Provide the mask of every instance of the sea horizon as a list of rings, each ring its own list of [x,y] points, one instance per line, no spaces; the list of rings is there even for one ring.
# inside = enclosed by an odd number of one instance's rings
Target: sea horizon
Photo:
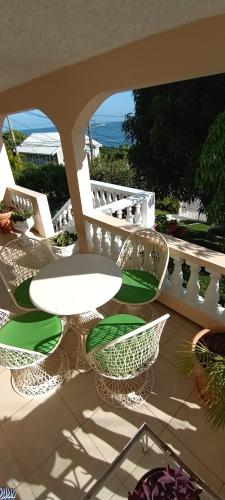
[[[111,122],[94,122],[92,126],[91,125],[92,138],[100,143],[104,146],[117,148],[122,145],[131,144],[126,139],[121,127],[123,121],[113,121]],[[42,127],[31,127],[27,128],[17,127],[14,126],[13,128],[20,131],[24,133],[28,136],[32,133],[42,133],[55,132],[57,131],[56,127],[52,126]],[[85,133],[87,134],[87,129],[85,129]]]

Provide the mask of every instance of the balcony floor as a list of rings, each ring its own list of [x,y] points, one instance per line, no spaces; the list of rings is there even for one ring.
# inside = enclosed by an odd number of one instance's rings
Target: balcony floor
[[[225,457],[224,432],[211,430],[205,419],[203,411],[200,407],[194,380],[182,381],[178,376],[174,367],[176,350],[183,340],[191,340],[200,327],[158,303],[156,307],[159,314],[169,312],[171,316],[165,327],[160,344],[160,355],[154,367],[155,375],[155,384],[153,392],[146,403],[133,410],[119,410],[109,407],[100,400],[95,389],[93,371],[83,374],[74,370],[69,380],[55,393],[38,399],[29,399],[23,398],[13,391],[10,382],[10,371],[0,366],[0,381],[2,402],[0,410],[0,445],[1,463],[0,486],[16,487],[18,499],[60,500],[81,499],[84,494],[101,475],[144,421],[148,423],[156,433],[179,453],[182,460],[225,499],[225,476],[224,471]],[[143,456],[140,451],[125,462],[110,480],[101,495],[95,498],[107,499],[126,499],[128,490],[132,488],[143,471]],[[74,332],[69,332],[63,341],[73,363],[74,341]],[[0,307],[14,309],[8,298],[3,284],[0,289]]]

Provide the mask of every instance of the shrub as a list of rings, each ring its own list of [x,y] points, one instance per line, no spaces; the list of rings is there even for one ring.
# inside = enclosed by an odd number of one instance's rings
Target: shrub
[[[25,221],[26,220],[32,216],[35,215],[35,211],[32,209],[21,209],[17,208],[12,214],[12,220],[15,222]]]
[[[0,201],[0,213],[6,213],[12,210],[12,208],[8,206],[4,200]]]
[[[177,198],[170,196],[167,197],[157,203],[157,208],[162,209],[160,210],[165,210],[170,213],[173,214],[177,214],[179,211],[180,206],[180,202]]]
[[[50,239],[51,244],[55,246],[62,247],[71,245],[77,241],[78,237],[75,233],[67,231],[64,231],[62,232],[56,236]]]

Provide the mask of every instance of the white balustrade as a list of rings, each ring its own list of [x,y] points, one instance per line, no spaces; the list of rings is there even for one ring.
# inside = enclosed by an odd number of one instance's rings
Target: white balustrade
[[[170,255],[174,262],[174,267],[172,271],[170,265],[165,277],[161,294],[158,300],[205,327],[220,324],[225,324],[225,308],[219,304],[219,282],[223,274],[225,274],[225,255],[218,253],[217,259],[212,259],[210,250],[205,249],[193,244],[175,238],[166,236],[169,245]],[[102,253],[116,260],[118,256],[123,242],[135,228],[129,230],[130,226],[125,220],[113,219],[111,217],[101,216],[101,212],[94,212],[89,216],[85,216],[86,220],[90,222],[93,221],[95,228],[92,236],[90,233],[90,249],[94,247],[96,253]],[[209,273],[209,284],[204,297],[200,296],[199,274],[203,266]],[[184,279],[181,265],[185,262],[190,268],[190,275],[186,289],[183,287]],[[151,258],[145,253],[145,262],[151,272]]]
[[[34,191],[15,184],[11,187],[7,187],[5,193],[4,200],[10,205],[14,205],[21,209],[33,209],[35,213],[34,218],[34,229],[38,232],[41,237],[49,237],[54,234],[54,230],[50,211],[47,197],[45,194]]]

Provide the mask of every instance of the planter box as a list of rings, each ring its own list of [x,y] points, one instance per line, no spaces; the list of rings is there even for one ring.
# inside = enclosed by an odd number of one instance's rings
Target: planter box
[[[72,244],[67,246],[61,247],[51,245],[51,247],[57,258],[68,257],[72,255],[73,254],[78,252],[78,242],[76,242]]]
[[[34,224],[34,219],[32,215],[31,217],[30,217],[24,221],[21,221],[13,222],[13,225],[16,230],[25,234],[30,231]]]

